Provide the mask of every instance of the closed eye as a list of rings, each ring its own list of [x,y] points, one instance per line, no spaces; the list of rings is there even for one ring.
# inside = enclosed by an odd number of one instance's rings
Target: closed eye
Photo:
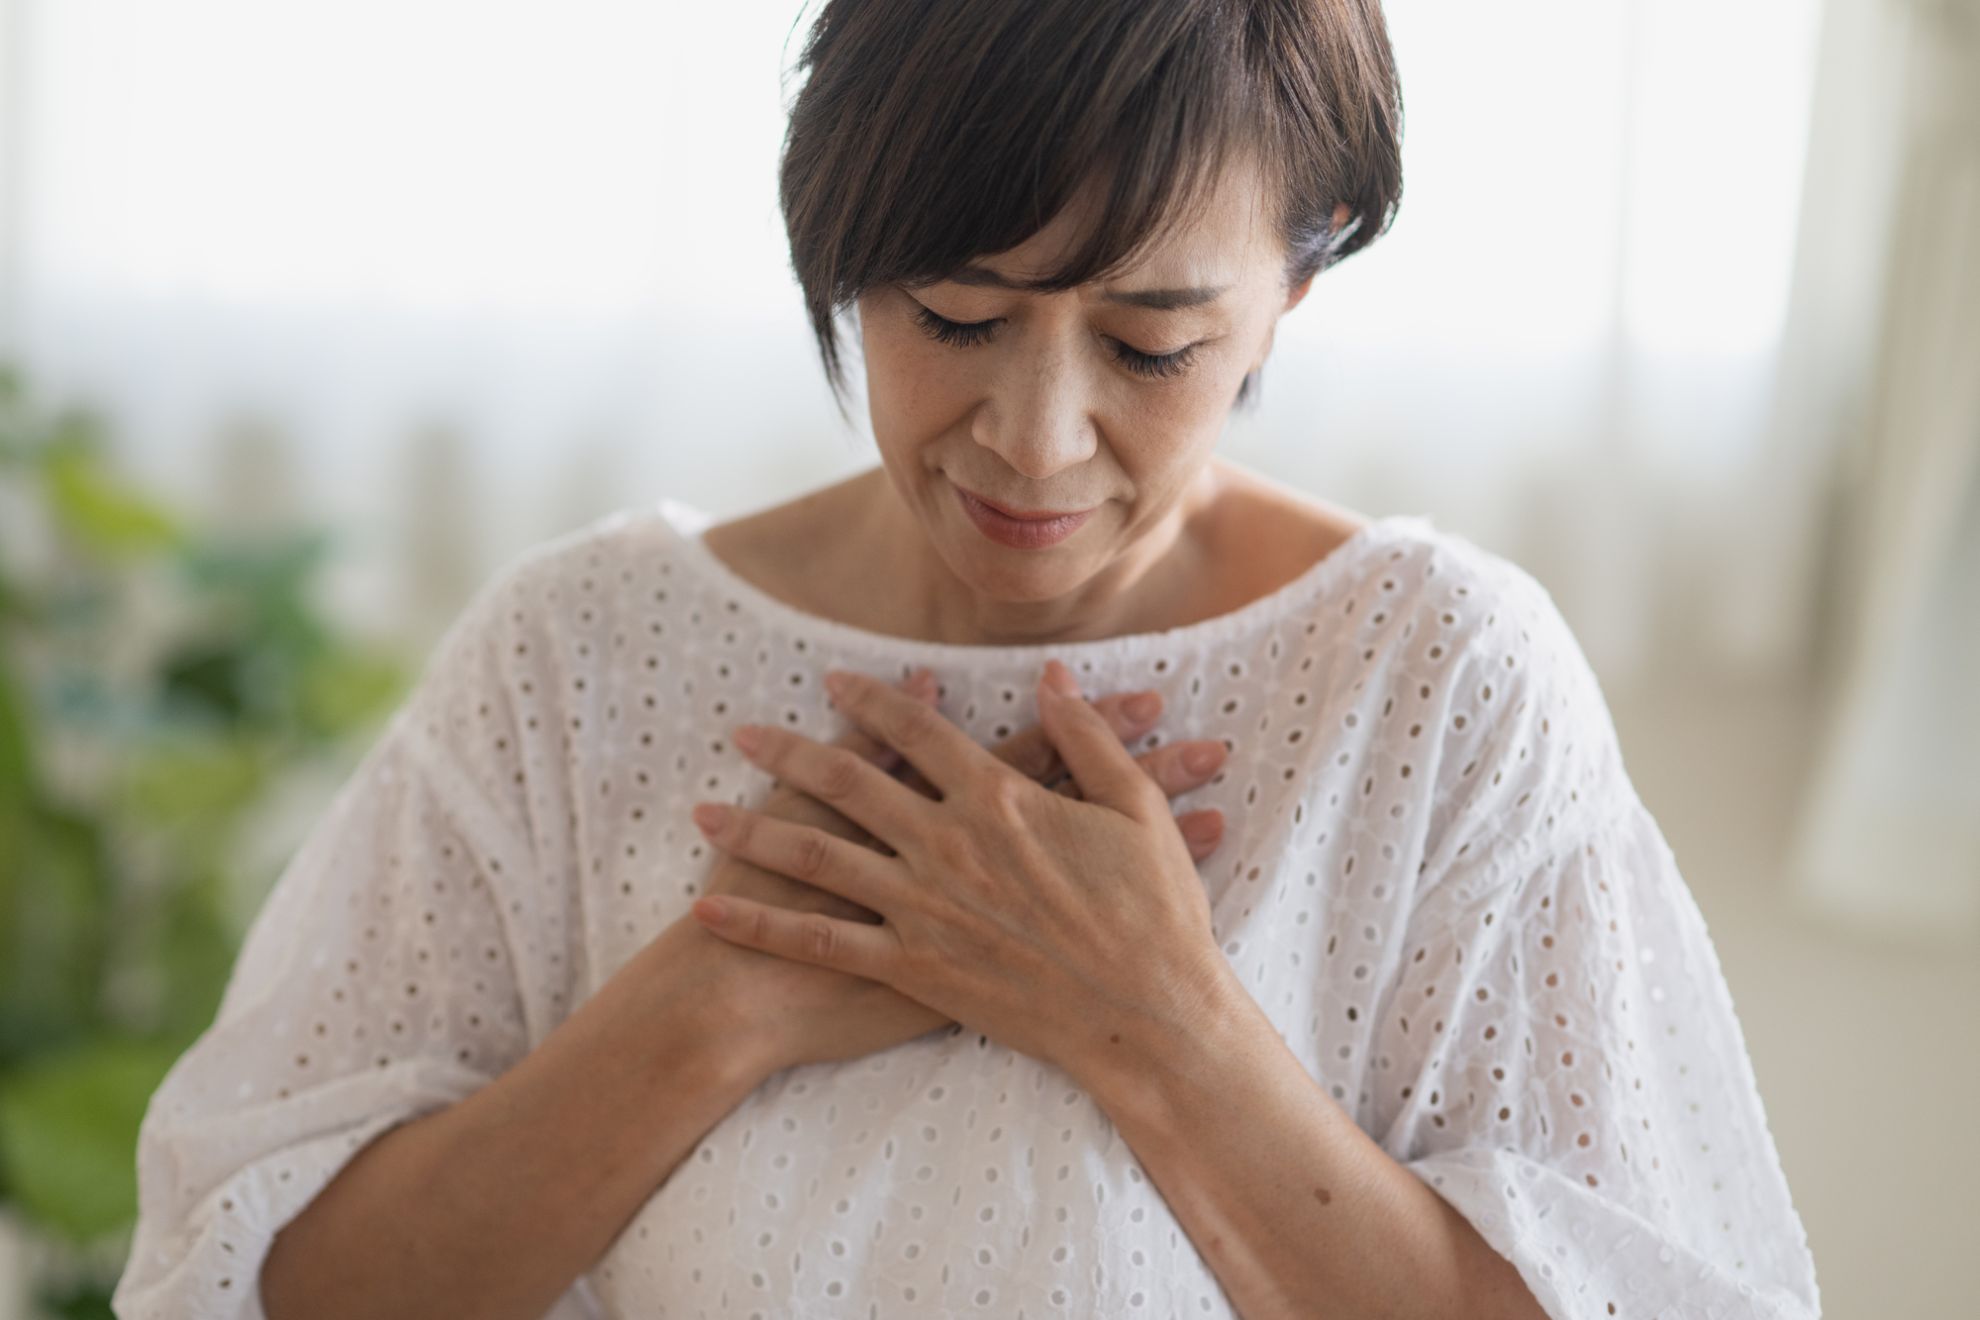
[[[1192,344],[1168,354],[1146,354],[1119,341],[1109,339],[1112,351],[1117,360],[1136,374],[1153,378],[1176,376],[1187,368],[1194,354],[1196,345]]]
[[[967,347],[989,342],[1003,318],[967,323],[950,320],[917,303],[914,319],[923,332],[936,341],[953,347]],[[1165,378],[1175,376],[1188,368],[1197,346],[1193,344],[1167,354],[1146,353],[1111,337],[1105,337],[1112,354],[1127,370],[1147,378]]]
[[[930,337],[942,343],[954,346],[969,346],[987,341],[1001,319],[970,323],[955,322],[938,315],[926,307],[917,304],[915,321]]]

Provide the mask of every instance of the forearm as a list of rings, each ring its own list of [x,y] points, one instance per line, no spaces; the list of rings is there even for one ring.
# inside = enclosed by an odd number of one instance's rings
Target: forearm
[[[674,972],[673,958],[684,942],[710,938],[690,926],[671,929],[639,952],[584,1005],[502,1076],[458,1103],[388,1131],[361,1151],[275,1240],[259,1277],[264,1310],[274,1320],[314,1317],[540,1316],[593,1263],[704,1134],[750,1093],[759,1078],[721,1038],[705,988]]]
[[[1207,975],[1201,1021],[1155,1032],[1163,1036],[1086,1052],[1096,1062],[1080,1079],[1116,1126],[1245,1320],[1381,1317],[1497,1317],[1544,1320],[1544,1314],[1510,1262],[1493,1250],[1452,1207],[1371,1139],[1309,1075],[1241,984],[1223,968]]]

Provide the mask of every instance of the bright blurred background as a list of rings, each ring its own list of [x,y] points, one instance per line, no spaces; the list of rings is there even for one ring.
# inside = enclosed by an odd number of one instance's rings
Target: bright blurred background
[[[671,496],[727,517],[872,466],[871,437],[841,425],[815,360],[775,206],[775,164],[802,26],[798,0],[690,6],[631,1],[0,0],[0,1315],[103,1316],[134,1208],[129,1149],[148,1089],[212,1014],[237,941],[273,877],[469,593],[515,553],[618,507]],[[1674,846],[1727,973],[1832,1317],[1973,1314],[1980,1199],[1980,645],[1980,0],[1397,0],[1387,10],[1406,94],[1405,199],[1391,233],[1331,273],[1281,329],[1258,409],[1232,422],[1226,452],[1246,466],[1364,513],[1419,512],[1528,568],[1554,595],[1604,682],[1634,780]]]

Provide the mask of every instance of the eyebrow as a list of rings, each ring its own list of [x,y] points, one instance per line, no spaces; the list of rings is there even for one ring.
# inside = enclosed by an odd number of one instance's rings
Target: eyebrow
[[[1229,289],[1230,285],[1203,286],[1142,290],[1107,290],[1101,296],[1103,301],[1159,310],[1172,310],[1200,306],[1213,301]],[[947,277],[949,282],[963,285],[992,287],[1023,290],[1030,286],[983,267],[965,266]]]

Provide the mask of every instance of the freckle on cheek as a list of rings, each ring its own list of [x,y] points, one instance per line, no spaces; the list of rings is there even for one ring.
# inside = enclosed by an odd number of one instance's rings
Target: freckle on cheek
[[[1324,1205],[1331,1203],[1332,1197],[1331,1192],[1324,1188],[1315,1188],[1314,1195],[1319,1202]]]

